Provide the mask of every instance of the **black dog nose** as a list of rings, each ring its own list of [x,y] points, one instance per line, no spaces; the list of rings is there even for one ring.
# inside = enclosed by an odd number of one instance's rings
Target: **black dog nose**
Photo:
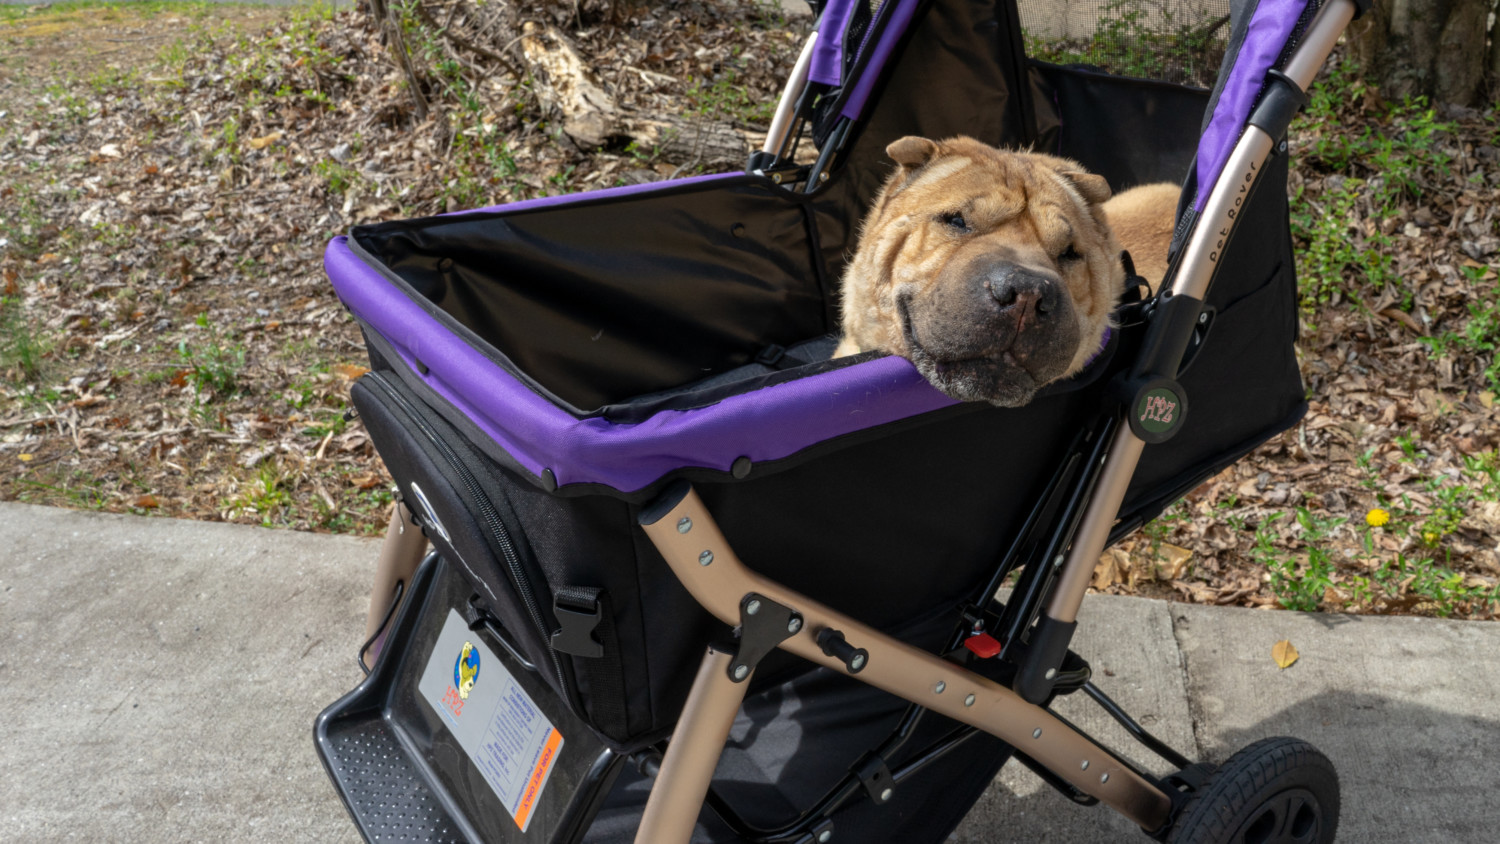
[[[1050,279],[1011,267],[1004,267],[987,275],[984,284],[990,295],[1000,307],[1002,312],[1014,310],[1017,316],[1024,320],[1031,316],[1044,317],[1056,311],[1062,294],[1059,285]]]

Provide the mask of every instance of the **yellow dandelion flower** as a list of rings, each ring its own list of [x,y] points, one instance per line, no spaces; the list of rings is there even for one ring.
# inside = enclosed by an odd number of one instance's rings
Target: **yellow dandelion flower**
[[[1426,544],[1431,545],[1435,545],[1441,537],[1437,532],[1428,531],[1423,533],[1423,539]]]
[[[1367,524],[1373,527],[1381,527],[1388,523],[1390,519],[1390,515],[1388,511],[1380,508],[1375,508],[1368,511],[1366,518]]]

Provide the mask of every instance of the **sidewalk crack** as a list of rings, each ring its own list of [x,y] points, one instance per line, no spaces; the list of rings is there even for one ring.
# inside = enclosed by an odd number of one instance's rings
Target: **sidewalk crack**
[[[1185,693],[1193,745],[1192,752],[1188,755],[1195,761],[1205,761],[1205,747],[1201,703],[1193,693],[1188,662],[1190,658],[1183,642],[1185,628],[1189,626],[1188,617],[1179,614],[1174,604],[1168,603],[1168,611],[1182,687]]]

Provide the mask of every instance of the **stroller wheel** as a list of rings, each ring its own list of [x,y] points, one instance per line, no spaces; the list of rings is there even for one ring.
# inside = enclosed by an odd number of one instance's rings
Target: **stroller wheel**
[[[1279,737],[1260,740],[1238,751],[1217,770],[1183,809],[1168,840],[1169,844],[1328,844],[1335,839],[1340,805],[1337,775],[1330,760],[1310,744],[1295,738]]]

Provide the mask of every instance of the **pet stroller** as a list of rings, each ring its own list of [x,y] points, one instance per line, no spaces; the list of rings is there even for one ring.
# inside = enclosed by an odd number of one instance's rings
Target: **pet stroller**
[[[1091,681],[1088,663],[1068,647],[1100,551],[1300,417],[1305,407],[1295,354],[1296,296],[1286,202],[1286,127],[1356,5],[1348,0],[1234,0],[1223,66],[1211,91],[1028,60],[1015,0],[827,0],[761,150],[742,171],[354,228],[327,248],[326,271],[365,333],[372,369],[353,386],[352,401],[400,489],[372,594],[365,681],[318,717],[317,749],[359,829],[370,840],[533,842],[936,842],[945,840],[1003,764],[1014,758],[1077,803],[1104,802],[1157,839],[1175,842],[1331,841],[1338,821],[1338,784],[1326,757],[1294,738],[1258,741],[1218,768],[1191,762],[1140,728]],[[1152,298],[1125,291],[1116,326],[1088,368],[1015,410],[954,402],[931,388],[905,359],[870,353],[832,360],[839,277],[863,213],[888,169],[883,148],[908,133],[938,138],[964,133],[1001,147],[1033,147],[1077,159],[1116,188],[1165,179],[1184,182],[1168,279]],[[1176,773],[1148,774],[1050,711],[1053,698],[1083,690]],[[804,132],[819,151],[809,162],[791,155]]]

